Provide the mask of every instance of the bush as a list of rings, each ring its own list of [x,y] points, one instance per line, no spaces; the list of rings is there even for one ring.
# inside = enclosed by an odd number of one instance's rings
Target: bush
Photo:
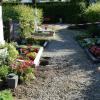
[[[7,5],[3,5],[3,16],[4,22],[10,21],[8,20],[11,19],[14,21],[18,22],[19,24],[19,30],[18,30],[20,34],[21,37],[24,37],[30,35],[30,31],[31,33],[34,29],[34,23],[35,13],[35,9],[34,9],[30,6],[26,5],[28,6],[24,5],[12,5],[12,6],[8,4],[9,5],[5,4]],[[41,9],[37,9],[37,16],[38,24],[41,24],[42,20],[42,10]]]
[[[9,65],[11,63],[17,58],[18,52],[15,47],[13,43],[8,43],[7,45],[6,43],[7,49],[7,59]]]
[[[89,22],[93,22],[98,21],[100,20],[100,3],[96,3],[91,5],[85,10],[84,14],[84,18]]]
[[[84,11],[86,8],[86,4],[85,0],[71,0],[71,2],[53,2],[41,3],[37,3],[37,8],[43,9],[43,17],[48,19],[48,18],[51,20],[47,21],[52,23],[55,22],[59,22],[59,18],[62,18],[63,22],[66,23],[76,23],[80,22],[81,19],[83,21],[82,15]],[[12,4],[14,3],[8,5],[10,5],[12,8],[12,5],[16,5],[15,6],[19,4]],[[24,4],[27,5],[33,6],[32,4]],[[3,5],[5,6],[9,4],[5,4]],[[40,12],[39,14],[41,15]],[[41,19],[40,17],[39,19]]]
[[[2,90],[4,91],[0,91],[0,100],[13,100],[12,94],[10,90]]]
[[[48,3],[43,3],[37,4],[37,7],[42,8],[44,13],[44,17],[49,17],[51,22],[59,22],[59,18],[62,18],[63,22],[66,23],[64,22],[71,23],[75,23],[79,22],[79,18],[80,19],[82,20],[84,19],[81,19],[82,13],[83,13],[85,8],[86,8],[86,3],[85,2],[81,0],[82,1],[76,2],[78,3],[72,2],[64,2],[60,3],[62,2],[58,2],[52,3],[54,2]],[[72,0],[75,1],[77,0]]]
[[[1,65],[3,66],[0,66],[0,78],[6,77],[9,72],[9,66],[5,65]]]

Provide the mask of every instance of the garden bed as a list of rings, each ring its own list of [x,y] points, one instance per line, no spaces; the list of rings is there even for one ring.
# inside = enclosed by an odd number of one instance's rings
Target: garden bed
[[[55,32],[53,31],[39,31],[36,33],[32,33],[32,35],[37,36],[41,36],[50,37],[54,36]]]
[[[37,46],[28,46],[20,45],[22,46],[18,46],[17,48],[20,54],[20,55],[24,56],[22,55],[27,56],[27,54],[30,59],[29,62],[32,61],[32,62],[35,67],[39,66],[40,59],[43,52],[43,47]],[[23,62],[25,59],[21,58],[16,60],[21,61]]]
[[[77,39],[77,41],[80,46],[81,47],[82,47],[88,56],[93,62],[97,63],[98,62],[99,64],[100,60],[100,38],[94,38],[90,37],[92,38],[88,37],[83,37],[85,38],[81,38]]]

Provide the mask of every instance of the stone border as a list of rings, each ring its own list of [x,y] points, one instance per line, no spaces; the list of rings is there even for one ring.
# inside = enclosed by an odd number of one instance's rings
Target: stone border
[[[85,51],[91,60],[96,63],[100,63],[100,58],[96,58],[88,49],[89,48],[84,48]]]
[[[35,59],[34,58],[34,63],[35,67],[38,67],[39,65],[41,56],[43,52],[43,48],[42,46],[39,50],[39,51]]]

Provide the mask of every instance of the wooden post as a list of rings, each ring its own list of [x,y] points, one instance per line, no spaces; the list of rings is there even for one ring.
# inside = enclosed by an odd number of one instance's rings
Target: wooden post
[[[11,42],[12,39],[14,39],[14,31],[13,22],[11,18],[9,21],[9,28],[10,38],[9,36]]]

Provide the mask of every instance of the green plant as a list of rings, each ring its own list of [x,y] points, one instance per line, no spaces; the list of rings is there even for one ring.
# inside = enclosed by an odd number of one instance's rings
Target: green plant
[[[34,60],[35,59],[37,54],[35,53],[37,52],[30,52],[25,56],[28,57],[32,60]]]
[[[31,79],[34,79],[35,78],[35,72],[34,72],[34,68],[32,67],[33,63],[27,60],[26,62],[25,60],[23,62],[14,62],[14,63],[12,63],[11,68],[13,73],[17,74],[19,76],[19,78],[21,81],[26,81]],[[32,66],[31,63],[32,63]],[[31,76],[30,75],[31,75]],[[30,76],[30,77],[29,76]]]
[[[0,49],[2,49],[6,47],[4,44],[0,44]]]
[[[17,57],[18,56],[18,52],[15,47],[13,43],[8,43],[6,44],[7,50],[7,58],[8,64],[12,63]]]
[[[4,91],[0,91],[0,100],[13,100],[12,94],[10,90],[2,90]]]
[[[78,23],[79,21],[83,21],[84,19],[83,20],[82,15],[84,11],[86,8],[86,3],[85,1],[87,0],[78,0],[80,1],[74,0],[72,0],[73,2],[51,2],[41,3],[37,3],[37,8],[40,8],[40,13],[38,10],[38,16],[41,16],[39,17],[37,17],[39,21],[44,18],[45,21],[46,18],[51,20],[48,21],[51,22],[59,22],[59,18],[62,18],[62,20],[65,24],[66,22],[68,23]],[[7,6],[7,5],[11,7],[12,9],[12,5],[14,6],[19,4],[4,4],[3,10],[4,8],[5,10],[5,6]],[[41,9],[43,9],[43,17],[42,19],[41,15],[42,14]],[[29,3],[30,4],[25,4],[28,5],[33,6],[33,4]],[[9,12],[9,14],[6,14],[7,16],[12,12]],[[76,3],[74,3],[76,1],[78,2]],[[12,17],[14,16],[9,16]],[[6,10],[8,10],[7,8]]]
[[[98,26],[96,25],[89,25],[87,29],[87,32],[92,36],[100,36],[100,30]]]
[[[100,3],[96,3],[91,5],[85,10],[84,15],[84,17],[87,21],[92,22],[99,21],[100,19]]]
[[[5,65],[1,65],[0,68],[0,75],[1,79],[2,77],[6,77],[9,72],[9,66]]]
[[[43,9],[44,13],[44,18],[49,18],[50,21],[48,22],[59,22],[59,18],[62,18],[62,20],[65,24],[66,22],[69,23],[77,23],[81,20],[81,21],[84,19],[81,19],[82,15],[86,7],[86,4],[84,0],[80,0],[79,2],[75,3],[75,1],[78,1],[76,0],[72,0],[73,2],[57,2],[53,3],[55,2],[43,3],[37,4],[38,7]]]
[[[5,45],[6,44],[0,44],[0,65],[2,65],[2,63],[5,63],[5,60],[7,56],[7,49]]]
[[[3,16],[4,22],[6,22],[10,20],[8,19],[12,19],[12,20],[17,22],[18,24],[19,22],[19,29],[17,30],[20,34],[20,36],[24,38],[31,35],[29,34],[34,31],[34,23],[35,15],[35,11],[37,11],[36,19],[38,22],[36,23],[41,24],[42,20],[42,10],[40,9],[35,9],[30,6],[22,4],[23,5],[19,4],[21,5],[11,5],[10,7],[9,3],[7,6],[7,4],[3,6]]]

